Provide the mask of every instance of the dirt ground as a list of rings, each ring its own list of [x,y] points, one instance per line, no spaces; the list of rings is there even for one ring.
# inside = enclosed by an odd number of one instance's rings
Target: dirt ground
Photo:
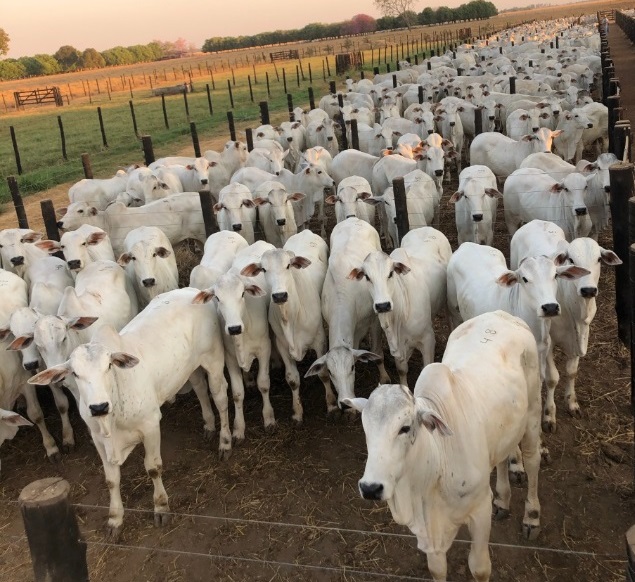
[[[256,389],[247,392],[245,404],[246,440],[225,463],[217,459],[217,442],[204,442],[199,405],[191,392],[164,409],[162,419],[164,482],[174,514],[172,523],[161,530],[153,527],[151,482],[144,471],[141,446],[136,448],[122,469],[122,492],[126,513],[120,544],[110,545],[103,534],[109,503],[100,462],[75,406],[70,412],[78,446],[56,467],[47,462],[37,429],[21,429],[16,437],[3,445],[0,487],[0,570],[2,582],[15,582],[34,579],[17,500],[20,490],[34,479],[62,475],[71,483],[71,496],[86,540],[91,578],[100,582],[305,580],[358,582],[382,579],[429,580],[426,562],[409,530],[395,525],[385,504],[360,500],[356,485],[363,472],[366,452],[361,423],[327,418],[321,382],[313,378],[304,380],[300,391],[306,415],[303,427],[295,428],[291,421],[291,399],[281,371],[273,371],[271,397],[279,426],[272,434],[263,432],[260,397]],[[544,437],[551,454],[551,464],[542,466],[539,491],[542,508],[542,532],[537,541],[529,543],[520,536],[525,486],[514,486],[511,518],[493,524],[490,540],[494,582],[616,582],[625,578],[624,532],[633,524],[632,421],[629,404],[629,353],[616,339],[613,271],[603,266],[597,315],[593,323],[588,355],[581,360],[577,389],[583,418],[572,419],[566,414],[561,390],[557,392],[558,432]],[[464,528],[449,553],[448,581],[457,582],[471,579],[467,566],[468,534]],[[356,368],[356,394],[367,397],[377,382],[377,368],[371,363]],[[454,178],[443,195],[441,229],[457,248],[453,211],[446,201],[457,186]],[[45,389],[41,390],[47,423],[54,437],[61,438],[61,423]],[[494,245],[508,255],[509,238],[499,209]],[[442,355],[447,335],[446,321],[436,321],[438,360]],[[53,197],[57,207],[64,204],[67,186],[37,196]],[[27,198],[27,211],[37,229],[38,197]],[[412,357],[409,380],[413,387],[421,367],[420,356]],[[16,226],[12,212],[0,215],[0,228]],[[387,369],[394,380],[398,377],[386,350]],[[612,248],[609,231],[602,234],[600,244]],[[299,368],[303,374],[314,359],[310,354]],[[334,215],[329,214],[329,230],[334,226]],[[222,139],[210,146],[219,149]],[[196,257],[186,260],[190,268]]]

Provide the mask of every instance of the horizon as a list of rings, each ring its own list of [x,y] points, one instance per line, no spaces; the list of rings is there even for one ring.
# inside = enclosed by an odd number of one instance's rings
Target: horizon
[[[267,31],[297,29],[314,22],[329,23],[345,21],[360,13],[378,18],[382,15],[375,9],[372,0],[349,0],[346,6],[347,14],[337,18],[324,19],[323,14],[341,14],[339,0],[322,0],[319,6],[307,6],[302,13],[289,12],[289,0],[270,0],[264,9],[261,1],[245,0],[227,8],[222,19],[216,22],[212,14],[207,19],[202,0],[183,0],[178,8],[184,18],[179,22],[165,14],[176,11],[171,5],[167,11],[161,8],[168,7],[167,0],[137,0],[133,6],[123,0],[86,3],[79,0],[57,0],[55,12],[48,10],[45,18],[33,19],[32,15],[37,12],[43,0],[22,0],[3,8],[1,28],[10,36],[9,51],[5,58],[17,58],[39,54],[53,55],[61,46],[69,45],[81,51],[91,47],[100,52],[118,46],[146,45],[154,40],[173,41],[182,38],[200,48],[206,39],[214,37],[251,35]],[[502,0],[494,3],[499,10],[529,6],[533,2],[525,0]],[[545,6],[575,3],[570,0],[552,0],[545,2],[534,2]],[[445,5],[454,8],[469,0],[449,0]],[[87,21],[100,22],[97,32],[85,26]],[[418,14],[427,6],[420,0],[414,7]],[[53,39],[50,30],[54,26],[58,34]],[[139,26],[132,25],[130,21],[136,22]],[[261,17],[266,10],[266,18]]]

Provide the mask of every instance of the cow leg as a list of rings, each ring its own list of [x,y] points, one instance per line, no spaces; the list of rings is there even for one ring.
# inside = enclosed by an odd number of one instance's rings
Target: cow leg
[[[29,385],[24,385],[22,392],[26,400],[27,406],[27,417],[37,426],[40,431],[45,449],[48,457],[52,462],[57,463],[61,460],[61,456],[55,441],[46,426],[42,410],[38,401],[35,386]]]
[[[230,429],[228,411],[227,382],[224,376],[224,365],[219,363],[219,358],[213,356],[215,355],[210,353],[209,362],[203,362],[202,366],[207,373],[209,390],[219,413],[220,424],[219,445],[219,457],[222,461],[228,459],[231,454],[232,438]]]
[[[171,518],[169,511],[168,497],[163,484],[161,476],[162,472],[162,461],[160,451],[160,427],[158,421],[156,426],[151,427],[149,431],[144,433],[143,442],[145,451],[144,464],[146,470],[153,482],[154,488],[154,493],[153,497],[154,505],[154,522],[156,528],[168,524]]]
[[[371,351],[377,355],[381,356],[381,360],[379,361],[378,366],[380,376],[379,381],[380,384],[386,384],[391,382],[390,378],[386,371],[384,363],[384,358],[382,344],[382,331],[378,320],[376,319],[371,325],[370,333],[371,335]]]
[[[545,382],[547,390],[547,394],[544,406],[542,425],[543,431],[552,433],[556,431],[556,407],[554,397],[556,387],[559,380],[559,374],[554,361],[552,349],[549,349],[546,356]]]
[[[577,401],[575,389],[575,381],[577,376],[580,357],[574,356],[566,359],[566,374],[564,378],[565,388],[564,396],[568,407],[569,414],[578,418],[581,417],[580,407]]]
[[[510,236],[512,236],[518,229],[520,225],[520,222],[517,216],[510,212],[505,208],[504,216],[507,228]]]
[[[334,411],[338,410],[337,399],[333,391],[328,374],[323,375],[318,375],[324,386],[327,409],[327,414],[330,414]],[[312,346],[316,353],[317,359],[325,355],[326,337],[323,326],[319,325],[316,337]]]
[[[495,489],[496,493],[495,498],[493,503],[494,507],[494,519],[500,520],[509,516],[510,511],[511,489],[509,480],[508,461],[506,458],[505,460],[497,464],[496,469],[497,476]]]
[[[103,443],[99,438],[93,438],[93,442],[102,461],[105,477],[107,487],[109,491],[110,500],[107,527],[107,537],[113,541],[117,541],[121,532],[124,514],[124,508],[121,497],[120,484],[121,475],[120,466],[109,462],[106,453]]]
[[[75,448],[74,433],[69,418],[68,411],[69,403],[61,385],[51,385],[52,394],[58,411],[62,421],[62,435],[63,453],[69,453]]]
[[[199,368],[190,375],[189,380],[198,399],[201,406],[202,414],[204,421],[204,426],[205,440],[211,440],[215,431],[215,418],[209,399],[206,382],[202,370]]]
[[[485,496],[483,500],[468,518],[468,526],[472,542],[468,558],[468,562],[470,570],[474,578],[478,582],[489,582],[491,573],[491,562],[488,545],[491,527],[491,505],[489,496]],[[498,474],[507,475],[506,461],[498,465]]]
[[[257,385],[263,399],[263,417],[265,430],[269,430],[275,428],[275,418],[273,409],[270,400],[270,380],[269,365],[271,353],[271,346],[270,341],[264,341],[258,357],[258,364]]]
[[[426,553],[428,568],[435,582],[446,582],[447,578],[447,561],[446,552],[442,552],[428,552]]]
[[[297,367],[296,361],[290,356],[287,342],[283,339],[276,337],[275,340],[277,349],[284,363],[285,369],[285,378],[292,391],[292,401],[293,413],[292,417],[296,424],[301,424],[303,419],[303,409],[299,394],[300,384],[300,376]]]
[[[243,382],[242,371],[239,367],[235,355],[227,349],[225,363],[227,367],[230,379],[235,411],[232,438],[236,442],[242,442],[245,437],[245,424],[243,408],[244,396],[245,390]]]
[[[408,386],[408,381],[407,377],[408,373],[408,360],[405,355],[399,357],[395,357],[395,364],[398,372],[400,384],[404,386]]]
[[[540,531],[540,504],[538,496],[538,480],[541,456],[540,445],[540,428],[539,423],[528,421],[527,429],[521,441],[521,448],[526,467],[528,486],[528,490],[523,521],[523,533],[526,538],[530,540],[535,540]]]
[[[519,484],[523,482],[526,478],[525,468],[524,467],[521,450],[519,446],[517,446],[515,452],[511,454],[508,459],[509,463],[509,473],[511,473],[514,482]]]
[[[425,331],[422,340],[422,347],[421,352],[423,359],[423,365],[426,366],[434,362],[434,358],[436,341],[434,332],[431,325]]]

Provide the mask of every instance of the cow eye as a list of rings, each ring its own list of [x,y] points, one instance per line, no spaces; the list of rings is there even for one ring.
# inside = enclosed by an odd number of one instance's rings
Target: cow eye
[[[242,293],[242,297],[244,298],[245,294],[244,290]]]
[[[353,372],[355,368],[355,364],[353,363],[351,367],[351,372]]]
[[[391,271],[388,276],[388,278],[392,278],[394,273],[394,271]]]
[[[81,208],[80,210],[79,208],[78,213],[80,213],[80,214],[84,212]]]
[[[77,373],[73,371],[72,374],[73,377],[77,378],[79,376],[76,374]]]
[[[368,275],[366,274],[364,275],[366,280],[369,282],[370,282],[370,279]]]
[[[399,431],[399,434],[406,434],[410,432],[411,426],[409,425],[403,425]]]
[[[82,246],[87,246],[87,244],[88,243],[84,242],[83,241]],[[60,247],[63,248],[65,247]]]
[[[523,282],[528,283],[528,282],[527,278],[523,276],[522,278]]]

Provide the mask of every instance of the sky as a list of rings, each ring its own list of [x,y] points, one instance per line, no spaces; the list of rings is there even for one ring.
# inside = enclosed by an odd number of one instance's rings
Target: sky
[[[7,57],[16,58],[42,53],[54,54],[60,46],[68,44],[80,50],[93,47],[99,51],[121,45],[147,44],[153,40],[173,41],[183,38],[199,47],[209,37],[248,35],[276,29],[300,28],[311,22],[331,22],[344,21],[359,13],[380,17],[371,0],[325,0],[302,2],[287,0],[236,0],[232,1],[208,0],[1,0],[0,25],[10,37],[10,50]],[[538,3],[562,3],[568,0],[493,0],[499,9]],[[437,5],[458,6],[467,0],[440,0]],[[422,0],[414,5],[417,13],[427,6],[437,7]]]

